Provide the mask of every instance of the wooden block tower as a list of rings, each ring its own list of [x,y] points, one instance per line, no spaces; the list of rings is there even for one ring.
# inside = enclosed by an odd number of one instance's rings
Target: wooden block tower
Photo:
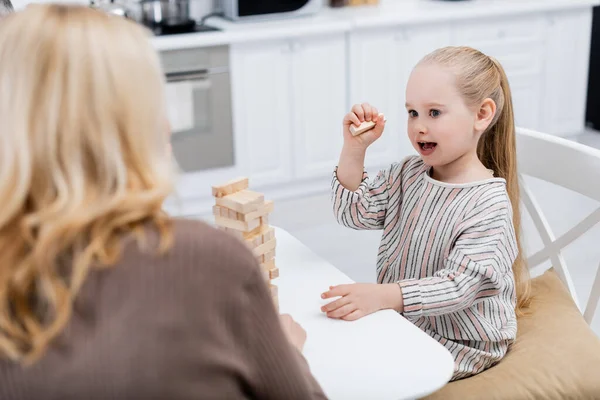
[[[268,216],[273,210],[273,202],[264,200],[263,194],[248,190],[248,178],[238,178],[217,186],[212,186],[212,194],[215,198],[216,204],[212,207],[216,225],[220,229],[226,231],[241,240],[251,249],[258,261],[266,281],[268,282],[272,297],[278,309],[278,295],[277,286],[271,282],[279,276],[279,270],[275,264],[275,257],[276,241],[273,228],[269,226]]]

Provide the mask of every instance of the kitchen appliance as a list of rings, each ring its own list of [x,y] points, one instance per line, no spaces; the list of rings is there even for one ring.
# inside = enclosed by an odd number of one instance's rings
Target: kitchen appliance
[[[220,0],[219,9],[223,11],[225,18],[236,21],[240,20],[255,19],[272,19],[286,17],[315,14],[322,9],[324,0]]]
[[[586,121],[588,126],[596,130],[600,130],[600,76],[598,72],[600,69],[600,6],[596,6],[593,11],[592,33],[590,55],[590,59],[588,85],[587,102]]]
[[[211,47],[166,51],[160,53],[161,60],[166,76],[167,105],[172,132],[171,143],[174,156],[182,172],[190,173],[214,168],[234,166],[234,153],[230,74],[229,69],[229,46],[215,46]]]
[[[189,0],[143,0],[140,2],[141,14],[141,22],[150,27],[162,26],[178,28],[179,27],[184,30],[191,25],[195,25],[195,21],[190,18],[190,5]]]

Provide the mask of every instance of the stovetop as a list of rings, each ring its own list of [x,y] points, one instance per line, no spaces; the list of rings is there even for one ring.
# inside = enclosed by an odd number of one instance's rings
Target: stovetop
[[[171,27],[161,26],[147,27],[152,31],[155,36],[161,36],[181,34],[191,33],[206,32],[215,32],[220,31],[220,29],[206,25],[201,25],[197,24],[193,26],[177,27]]]

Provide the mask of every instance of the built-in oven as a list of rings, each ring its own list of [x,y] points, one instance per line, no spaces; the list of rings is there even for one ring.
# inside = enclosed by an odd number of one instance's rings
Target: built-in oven
[[[229,67],[229,46],[216,46],[214,47],[164,51],[160,54],[167,81],[166,89],[167,107],[172,133],[171,140],[173,155],[182,172],[189,173],[215,168],[234,166],[234,148],[232,120],[231,89]]]

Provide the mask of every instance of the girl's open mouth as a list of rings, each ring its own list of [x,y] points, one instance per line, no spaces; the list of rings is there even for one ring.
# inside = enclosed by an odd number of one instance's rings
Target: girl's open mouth
[[[435,150],[437,146],[437,143],[433,142],[418,142],[419,147],[422,155],[428,155],[432,154]]]

